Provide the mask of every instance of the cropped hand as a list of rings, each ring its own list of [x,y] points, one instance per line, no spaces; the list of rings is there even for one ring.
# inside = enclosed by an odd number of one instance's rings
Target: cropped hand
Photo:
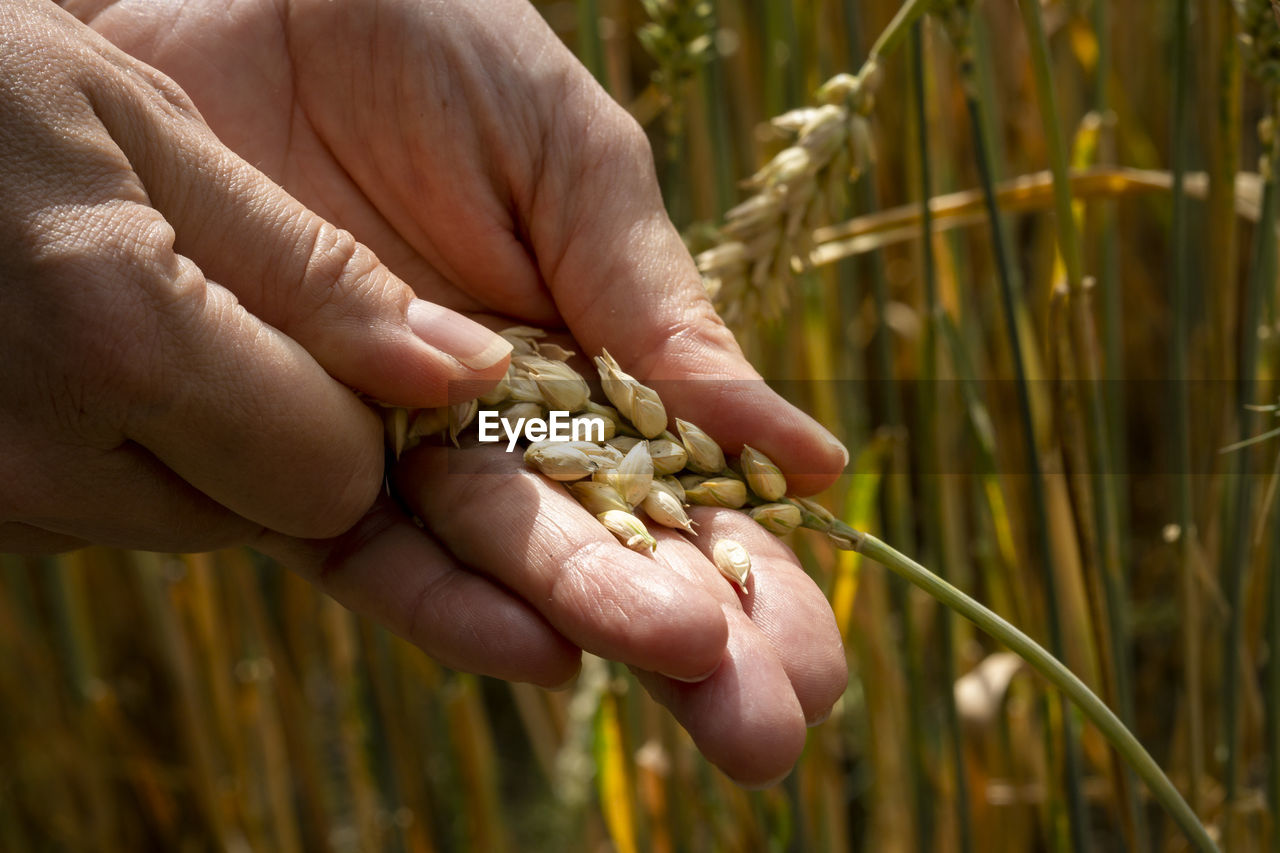
[[[167,3],[157,0],[124,0],[102,9],[80,9],[108,38],[177,79],[223,141],[319,214],[349,230],[430,303],[508,323],[567,329],[587,354],[607,346],[627,370],[644,380],[685,379],[662,387],[669,412],[696,422],[732,451],[748,440],[784,468],[795,491],[808,494],[829,484],[845,463],[844,451],[822,429],[763,385],[713,311],[681,241],[663,212],[648,146],[640,129],[593,81],[526,3],[451,1]],[[265,534],[257,544],[303,572],[352,609],[375,616],[450,666],[553,686],[573,677],[581,648],[627,663],[684,724],[707,756],[740,781],[763,784],[785,773],[800,753],[806,723],[823,718],[846,684],[843,651],[828,606],[787,550],[749,520],[729,511],[698,511],[698,539],[663,533],[654,559],[626,550],[564,492],[495,446],[455,453],[424,447],[406,456],[393,475],[400,495],[426,527],[419,529],[389,500],[380,500],[353,530],[332,540]],[[708,548],[720,535],[733,535],[753,552],[756,568],[750,596],[736,594],[708,560]]]

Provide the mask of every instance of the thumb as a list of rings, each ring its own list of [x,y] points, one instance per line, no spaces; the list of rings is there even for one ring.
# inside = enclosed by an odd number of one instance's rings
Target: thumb
[[[348,232],[324,220],[219,142],[177,85],[153,69],[139,64],[145,80],[132,91],[104,93],[95,104],[101,121],[121,148],[145,188],[151,205],[169,221],[177,235],[175,250],[195,261],[207,277],[226,286],[248,311],[299,343],[329,374],[345,384],[388,404],[421,407],[439,406],[476,397],[493,387],[504,375],[511,347],[503,338],[461,314],[421,299]]]

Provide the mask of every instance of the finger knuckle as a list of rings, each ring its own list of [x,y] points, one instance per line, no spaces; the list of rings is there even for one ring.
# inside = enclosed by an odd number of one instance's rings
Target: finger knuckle
[[[159,107],[162,112],[178,121],[204,123],[194,102],[181,86],[165,73],[154,67],[143,62],[127,57],[119,57],[129,75],[136,81],[138,95],[150,106]]]
[[[341,316],[355,316],[371,297],[379,296],[385,282],[379,274],[381,265],[374,253],[362,244],[349,232],[321,220],[312,229],[304,246],[303,279],[292,292],[280,294],[282,314],[295,322],[308,320],[316,315],[336,313]]]
[[[615,141],[619,157],[633,167],[652,171],[654,159],[651,143],[643,128],[631,114],[614,104],[609,111],[609,117],[616,129]]]
[[[51,338],[59,342],[52,352],[51,368],[79,389],[73,396],[104,417],[122,422],[126,410],[159,406],[168,383],[157,381],[176,348],[190,345],[205,296],[205,279],[194,264],[173,254],[173,229],[153,210],[128,202],[86,206],[64,215],[60,234],[49,239],[31,255],[29,273],[40,284]]]
[[[602,95],[587,114],[587,132],[580,137],[585,148],[578,159],[587,177],[592,174],[617,174],[622,177],[640,176],[643,181],[653,177],[656,186],[653,151],[647,135],[636,119],[614,101]]]

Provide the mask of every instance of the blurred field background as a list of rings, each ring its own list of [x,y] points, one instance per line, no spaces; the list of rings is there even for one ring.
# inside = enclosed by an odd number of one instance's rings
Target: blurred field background
[[[931,3],[937,13],[885,51],[874,106],[863,103],[876,155],[851,182],[847,160],[827,172],[782,254],[787,306],[718,296],[760,370],[840,435],[855,452],[847,477],[822,500],[846,520],[914,556],[1048,646],[1118,711],[1226,850],[1280,850],[1280,677],[1273,652],[1280,647],[1280,528],[1270,490],[1280,439],[1219,452],[1275,426],[1274,415],[1245,407],[1275,402],[1280,361],[1272,169],[1280,41],[1266,0],[1047,0],[1035,15],[1012,0]],[[851,685],[787,782],[769,791],[743,792],[715,771],[621,667],[590,658],[572,690],[554,693],[450,672],[250,552],[163,556],[93,550],[52,558],[0,558],[0,850],[887,850],[1183,850],[1187,842],[1102,739],[1015,657],[882,569],[799,532],[792,542],[831,601],[848,648]],[[726,243],[725,214],[751,194],[739,184],[794,140],[768,120],[807,104],[834,73],[855,73],[899,7],[895,0],[644,0],[581,0],[536,4],[602,83],[649,131],[669,210],[696,253]]]

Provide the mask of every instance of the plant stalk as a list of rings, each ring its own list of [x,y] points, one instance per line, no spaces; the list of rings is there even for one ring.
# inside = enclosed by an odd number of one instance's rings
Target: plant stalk
[[[850,541],[858,552],[884,566],[959,614],[996,639],[1022,658],[1079,708],[1145,783],[1153,796],[1177,823],[1196,850],[1217,851],[1218,847],[1177,789],[1138,740],[1109,707],[1057,658],[1009,622],[922,566],[875,537],[849,528],[837,521],[831,527],[840,538]]]
[[[1236,486],[1233,525],[1227,543],[1225,591],[1228,613],[1228,622],[1222,663],[1224,704],[1222,734],[1226,754],[1224,773],[1224,844],[1230,848],[1233,832],[1233,811],[1238,795],[1240,736],[1239,732],[1241,657],[1244,624],[1242,599],[1246,573],[1252,556],[1250,522],[1255,478],[1242,456],[1234,473]],[[1275,189],[1276,145],[1267,145],[1262,167],[1264,178],[1260,217],[1254,233],[1253,255],[1240,323],[1240,349],[1236,400],[1240,426],[1239,438],[1247,438],[1252,432],[1255,418],[1247,406],[1254,403],[1258,356],[1258,327],[1264,291],[1274,285],[1276,274],[1276,193]]]
[[[1017,296],[1014,291],[1011,266],[1001,213],[996,201],[990,151],[983,122],[982,108],[973,90],[971,57],[966,57],[963,72],[967,82],[966,97],[978,169],[991,232],[991,242],[996,264],[1018,398],[1018,420],[1023,434],[1027,469],[1030,480],[1031,507],[1029,516],[1036,555],[1041,565],[1045,594],[1050,648],[1055,655],[1063,656],[1065,646],[1062,630],[1054,555],[1049,540],[1049,520],[1044,476],[1038,451],[1021,333],[1018,324]],[[1086,830],[1080,746],[1074,720],[1070,714],[1063,714],[1062,740],[1071,836],[1077,853],[1083,849],[1081,834]]]
[[[1065,266],[1070,297],[1070,320],[1072,347],[1083,372],[1086,429],[1090,450],[1097,464],[1097,474],[1089,478],[1092,488],[1097,539],[1097,555],[1101,564],[1115,685],[1115,701],[1126,724],[1133,725],[1134,716],[1131,687],[1128,606],[1117,543],[1116,501],[1107,481],[1113,473],[1099,370],[1089,342],[1088,300],[1084,296],[1083,259],[1074,218],[1065,137],[1060,124],[1046,33],[1038,0],[1021,0],[1019,5],[1031,53],[1033,75],[1053,174],[1054,205],[1060,251]],[[1140,805],[1134,799],[1126,804],[1136,831],[1140,828]],[[1073,816],[1077,821],[1082,817],[1073,801]],[[1084,823],[1077,823],[1077,832],[1086,832]],[[1144,847],[1145,839],[1138,837],[1138,845]]]
[[[1192,809],[1198,811],[1203,764],[1203,715],[1200,670],[1200,600],[1195,573],[1195,544],[1198,540],[1191,491],[1190,401],[1189,392],[1190,371],[1188,350],[1191,330],[1188,236],[1188,200],[1184,191],[1189,139],[1187,112],[1189,65],[1187,35],[1190,13],[1188,0],[1178,0],[1174,5],[1174,64],[1171,163],[1173,186],[1171,231],[1170,235],[1172,275],[1171,308],[1173,323],[1171,347],[1173,472],[1176,486],[1176,517],[1181,533],[1179,544],[1179,584],[1182,613],[1183,661],[1188,712],[1188,796]]]
[[[922,338],[925,391],[921,398],[921,435],[932,472],[925,472],[921,479],[929,520],[926,528],[930,533],[932,550],[944,577],[956,577],[947,541],[942,492],[945,461],[942,452],[940,353],[938,345],[943,308],[939,299],[931,213],[925,204],[921,224],[921,256],[925,298],[925,321]],[[937,612],[937,628],[941,649],[946,738],[951,746],[960,847],[964,853],[974,850],[962,732],[955,700],[956,671],[951,611],[940,607]],[[911,37],[912,90],[917,138],[921,198],[932,198],[933,182],[929,151],[929,125],[926,107],[926,67],[923,26],[922,20],[914,25]]]
[[[579,59],[601,86],[608,87],[604,64],[603,46],[600,37],[598,21],[599,17],[597,0],[576,0],[577,18],[577,42]]]

